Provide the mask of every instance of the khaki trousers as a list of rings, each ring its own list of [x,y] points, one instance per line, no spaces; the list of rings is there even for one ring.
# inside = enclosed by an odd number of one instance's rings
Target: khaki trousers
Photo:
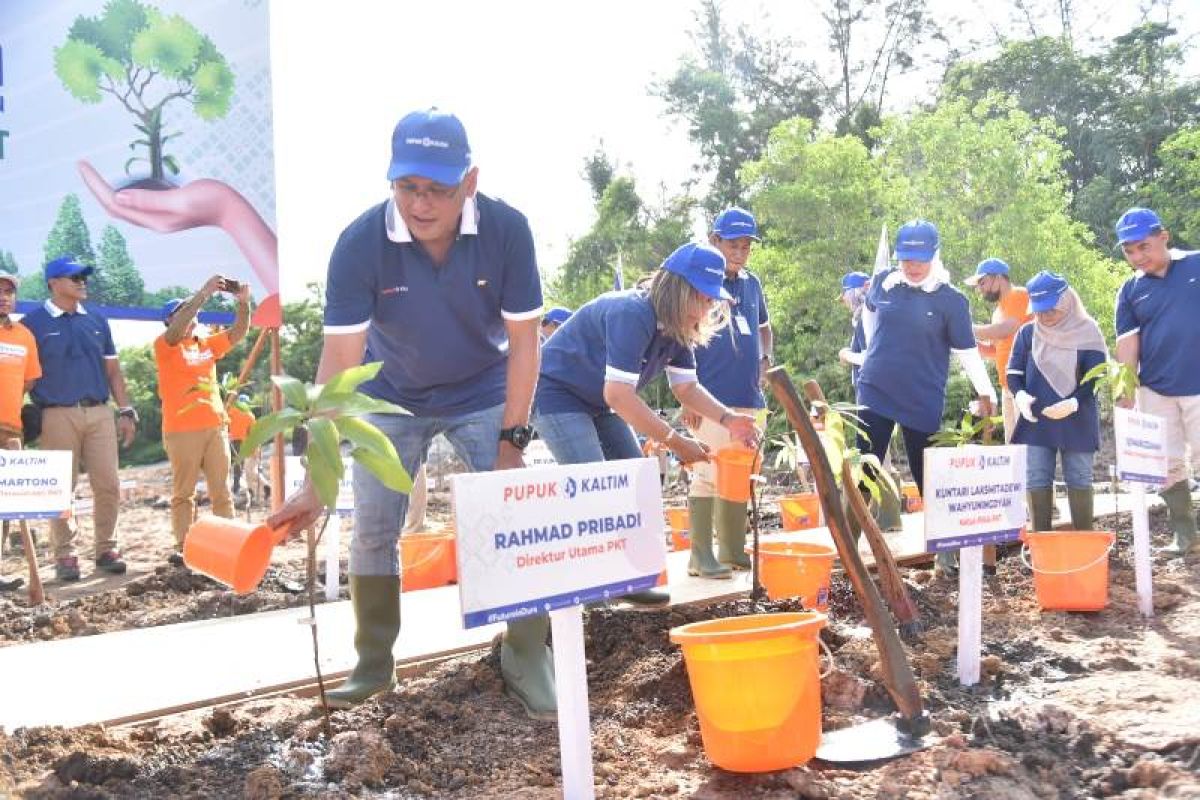
[[[1013,435],[1017,418],[1017,410],[1015,406],[1015,396],[1006,388],[1002,388],[1001,397],[1001,408],[1003,420],[1004,438],[1005,443],[1010,443]]]
[[[1176,396],[1164,396],[1144,386],[1138,389],[1137,407],[1140,412],[1161,417],[1165,422],[1165,438],[1168,462],[1167,488],[1191,477],[1190,458],[1200,457],[1200,395]]]
[[[42,450],[64,450],[72,452],[72,490],[76,483],[81,462],[87,473],[93,496],[93,512],[95,557],[116,548],[115,530],[119,509],[118,444],[114,412],[110,406],[103,405],[90,407],[67,407],[45,408],[39,446]],[[73,518],[68,520],[56,519],[51,522],[51,540],[55,559],[61,559],[75,555],[75,544],[78,528]]]
[[[195,512],[195,490],[199,474],[203,472],[212,504],[213,514],[228,518],[233,518],[232,498],[228,482],[230,467],[230,448],[224,428],[217,427],[201,430],[164,433],[164,443],[172,471],[173,492],[171,502],[172,530],[177,547],[181,547]]]

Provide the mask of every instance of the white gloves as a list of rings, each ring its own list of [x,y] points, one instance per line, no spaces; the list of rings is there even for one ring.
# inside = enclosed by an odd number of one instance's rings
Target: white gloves
[[[839,350],[839,358],[843,363],[861,367],[865,361],[866,352],[855,352],[846,347]]]
[[[1043,409],[1042,415],[1048,418],[1057,420],[1065,418],[1071,415],[1077,411],[1079,406],[1077,398],[1068,398]]]
[[[1033,402],[1036,398],[1021,390],[1016,393],[1014,400],[1016,407],[1023,418],[1030,423],[1037,423],[1037,418],[1032,409]]]

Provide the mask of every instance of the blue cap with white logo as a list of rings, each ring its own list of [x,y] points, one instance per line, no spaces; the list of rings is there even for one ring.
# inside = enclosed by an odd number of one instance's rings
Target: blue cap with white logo
[[[726,265],[724,256],[716,249],[706,244],[688,243],[677,248],[662,264],[662,269],[681,276],[696,290],[711,298],[721,300],[731,300],[732,296],[723,286]]]
[[[1157,214],[1151,209],[1139,207],[1128,209],[1117,221],[1115,228],[1119,244],[1123,244],[1140,241],[1145,239],[1161,230],[1163,226]]]
[[[49,262],[44,269],[44,275],[46,279],[79,276],[90,276],[94,271],[93,267],[78,263],[73,255],[65,255]]]
[[[973,286],[977,285],[982,278],[991,275],[1010,276],[1010,268],[1008,264],[1002,260],[997,258],[988,258],[978,264],[976,270],[975,274],[964,280],[965,285]]]
[[[870,281],[870,277],[864,272],[857,271],[845,274],[841,280],[841,288],[843,292],[863,287]]]
[[[721,212],[714,221],[712,231],[722,239],[751,238],[760,241],[755,217],[749,211],[736,207],[731,207]]]
[[[572,311],[564,307],[553,307],[546,312],[541,322],[546,323],[564,324],[572,315]]]
[[[167,323],[171,316],[184,304],[184,300],[179,298],[174,298],[165,302],[162,308],[162,317],[164,324]]]
[[[907,260],[925,262],[932,261],[938,249],[940,241],[938,231],[934,224],[925,220],[917,219],[904,224],[897,233],[895,252],[895,257],[899,260]]]
[[[387,176],[389,181],[408,176],[418,176],[446,185],[457,185],[462,181],[471,165],[471,154],[464,126],[456,116],[432,108],[424,111],[415,111],[402,118],[395,128],[392,139],[392,157]]]
[[[1028,281],[1026,285],[1029,294],[1031,310],[1037,313],[1049,311],[1055,308],[1061,296],[1069,287],[1067,280],[1060,274],[1048,271],[1041,271]]]

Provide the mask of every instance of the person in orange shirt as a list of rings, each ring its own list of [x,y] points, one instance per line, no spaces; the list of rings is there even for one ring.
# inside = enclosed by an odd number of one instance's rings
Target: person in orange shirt
[[[183,541],[194,515],[196,482],[200,472],[204,474],[214,513],[226,517],[233,517],[232,497],[229,489],[230,451],[225,429],[228,420],[217,385],[215,363],[245,336],[249,323],[249,287],[215,275],[190,299],[168,301],[162,309],[166,331],[154,341],[154,350],[159,379],[158,393],[162,403],[162,425],[163,439],[172,472],[171,520],[176,549],[169,559],[171,565],[183,565],[181,552]],[[219,290],[237,295],[237,310],[234,324],[228,331],[205,337],[195,335],[195,318],[201,307]]]
[[[966,279],[965,283],[974,287],[985,301],[996,304],[990,324],[972,326],[982,354],[995,362],[1002,393],[1002,410],[1005,442],[1010,441],[1016,424],[1017,414],[1013,395],[1007,384],[1007,366],[1015,337],[1021,326],[1032,320],[1028,292],[1024,287],[1011,285],[1009,264],[997,258],[989,258],[979,263],[973,276]]]
[[[9,316],[14,310],[19,282],[15,275],[0,272],[0,447],[11,438],[22,439],[21,409],[25,395],[37,379],[42,377],[36,342],[31,332],[20,323],[12,321]],[[20,578],[9,581],[0,578],[0,590],[12,590],[20,587],[23,582]]]
[[[240,481],[244,467],[247,478],[247,488],[252,498],[257,485],[255,480],[257,465],[253,455],[247,458],[244,465],[238,458],[241,444],[247,436],[256,419],[250,408],[250,398],[243,393],[235,397],[231,395],[227,398],[226,409],[229,422],[228,426],[233,472],[232,492],[236,495],[240,489]]]

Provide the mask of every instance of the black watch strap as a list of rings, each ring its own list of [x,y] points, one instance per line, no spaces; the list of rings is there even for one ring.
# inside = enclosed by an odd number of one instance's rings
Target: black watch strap
[[[507,441],[520,450],[524,450],[532,439],[534,430],[532,426],[527,424],[510,427],[501,430],[499,436],[500,441]]]

